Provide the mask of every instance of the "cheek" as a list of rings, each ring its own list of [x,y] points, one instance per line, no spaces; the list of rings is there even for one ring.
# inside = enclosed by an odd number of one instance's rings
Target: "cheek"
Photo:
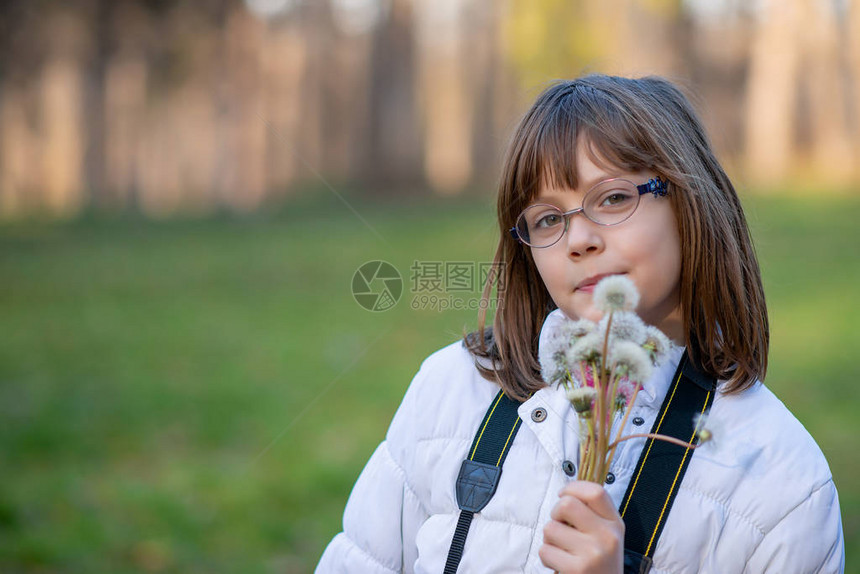
[[[532,249],[532,258],[539,275],[550,296],[558,304],[558,297],[564,294],[561,292],[567,287],[568,281],[564,267],[565,261],[563,256],[553,255],[551,249],[543,249],[538,252]]]
[[[554,260],[552,257],[548,257],[547,250],[545,249],[538,250],[532,249],[531,251],[534,264],[544,284],[549,287],[552,282],[553,278],[557,274],[555,270],[556,265],[553,264]]]
[[[680,283],[682,253],[679,235],[674,218],[659,222],[663,231],[652,233],[638,244],[638,252],[637,257],[641,262],[651,262],[645,265],[645,272],[642,278],[646,284],[641,286],[643,299],[652,299],[652,303],[668,298],[678,299]],[[655,226],[655,230],[661,228]]]

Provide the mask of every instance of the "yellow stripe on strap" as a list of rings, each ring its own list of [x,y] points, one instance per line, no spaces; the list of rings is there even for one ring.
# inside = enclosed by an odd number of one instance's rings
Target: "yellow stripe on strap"
[[[645,455],[637,473],[633,486],[625,501],[624,507],[621,513],[623,519],[630,501],[636,488],[638,481],[649,455],[655,439],[649,439],[648,446]],[[668,411],[682,376],[683,369],[679,369],[678,376],[673,385],[669,400],[662,414],[655,432],[659,432],[666,414]]]
[[[663,519],[666,508],[674,490],[679,476],[684,466],[684,463],[688,455],[692,449],[688,448],[685,451],[675,476],[671,487],[662,509],[646,550],[645,555],[650,557],[651,548],[658,530]],[[703,415],[707,407],[710,394],[708,391],[701,413]],[[694,429],[693,434],[688,442],[692,443],[696,435],[697,429]]]
[[[518,425],[521,422],[519,418],[517,418],[511,430],[504,446],[501,452],[498,460],[495,466],[500,466],[502,458],[507,450],[509,444],[512,436],[513,436]]]
[[[481,439],[486,428],[489,422],[492,418],[494,412],[504,395],[503,393],[499,393],[498,397],[493,405],[492,409],[487,417],[475,443],[475,445],[469,457],[469,460],[474,460],[474,456],[476,452]]]

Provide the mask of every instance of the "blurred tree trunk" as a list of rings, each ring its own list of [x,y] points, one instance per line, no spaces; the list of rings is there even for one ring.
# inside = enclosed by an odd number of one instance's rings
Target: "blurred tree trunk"
[[[112,13],[116,3],[105,0],[92,0],[88,3],[87,33],[90,38],[91,52],[83,70],[85,99],[83,111],[88,144],[85,149],[84,164],[85,170],[83,184],[86,190],[88,203],[94,207],[103,209],[113,207],[109,191],[106,187],[106,147],[106,127],[105,108],[107,62],[112,50]]]
[[[87,137],[84,127],[84,55],[87,39],[87,29],[80,14],[71,10],[58,10],[47,15],[48,20],[45,28],[49,49],[47,60],[41,70],[40,83],[40,106],[42,146],[41,171],[46,207],[55,214],[65,216],[73,215],[84,203],[84,156]]]
[[[802,0],[763,0],[755,26],[748,73],[745,124],[746,169],[751,183],[769,186],[782,181],[789,170],[793,159],[798,87],[798,74],[801,44],[798,40],[802,35]]]
[[[227,47],[225,60],[230,96],[230,106],[229,123],[233,147],[230,159],[233,167],[222,188],[227,204],[244,211],[253,209],[261,203],[267,185],[265,167],[267,132],[264,120],[264,114],[260,55],[261,39],[264,24],[252,16],[242,6],[236,6],[229,14],[224,33]]]
[[[680,26],[679,52],[683,54],[682,77],[694,87],[694,101],[720,158],[728,167],[740,160],[739,151],[743,146],[745,110],[739,103],[747,78],[747,65],[750,52],[752,21],[746,8],[735,3],[725,7],[725,13],[719,18],[699,14],[687,7],[683,15],[684,21]]]
[[[470,180],[472,172],[473,110],[475,105],[474,90],[482,75],[485,53],[480,42],[474,41],[484,33],[466,13],[466,6],[461,2],[439,3],[431,0],[417,3],[417,37],[418,99],[424,137],[424,152],[423,171],[428,182],[435,191],[447,194],[460,192]],[[470,7],[478,11],[482,5],[478,2]]]
[[[319,37],[320,106],[321,145],[325,151],[317,168],[334,181],[349,181],[353,174],[361,170],[360,150],[366,145],[367,116],[370,104],[369,97],[370,89],[368,72],[370,68],[373,37],[369,30],[352,27],[347,15],[333,13],[334,6],[326,3],[327,10],[317,7],[320,32]]]
[[[811,175],[817,183],[828,185],[844,185],[855,173],[852,155],[849,119],[851,101],[849,80],[844,73],[845,53],[847,49],[846,26],[840,24],[836,5],[834,1],[804,0],[805,58],[804,71],[801,75],[809,103],[810,149]]]
[[[137,161],[138,157],[137,150],[144,138],[145,118],[147,114],[147,88],[149,73],[146,50],[146,36],[149,26],[149,14],[135,2],[123,1],[115,5],[110,21],[111,43],[114,48],[106,58],[104,75],[103,114],[104,119],[103,156],[103,205],[110,209],[122,209],[137,206],[136,197],[139,192],[139,170],[144,169]]]
[[[271,193],[283,194],[300,173],[303,133],[301,128],[305,113],[303,95],[310,56],[306,34],[297,21],[273,27],[266,31],[263,51],[261,55],[264,86],[264,106],[267,128],[267,174]]]
[[[28,125],[28,115],[26,90],[20,86],[4,86],[3,96],[0,100],[0,216],[11,219],[39,206],[36,202],[41,194],[34,182],[32,170],[38,156],[39,146],[38,137]]]
[[[363,180],[378,190],[422,186],[422,151],[418,123],[415,68],[412,3],[408,0],[392,0],[388,18],[377,27],[374,39],[369,73],[370,77],[370,103],[368,129],[368,140],[363,148]]]
[[[847,23],[848,49],[847,63],[848,69],[847,79],[848,85],[849,101],[852,105],[849,109],[853,140],[853,162],[855,166],[860,166],[860,1],[854,0],[848,3],[846,18]]]
[[[501,10],[496,2],[488,0],[474,3],[468,17],[477,33],[466,35],[466,53],[472,57],[463,56],[469,68],[466,76],[472,78],[475,84],[471,92],[469,105],[473,108],[472,165],[472,183],[480,184],[482,188],[497,181],[504,147],[506,132],[505,127],[514,119],[516,110],[513,105],[517,97],[509,68],[503,57],[504,53]]]

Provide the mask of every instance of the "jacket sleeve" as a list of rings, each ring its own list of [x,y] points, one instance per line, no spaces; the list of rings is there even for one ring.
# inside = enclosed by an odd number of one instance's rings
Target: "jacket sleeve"
[[[409,483],[404,467],[404,458],[410,450],[414,450],[414,413],[423,380],[428,378],[426,361],[413,380],[389,428],[386,439],[377,448],[366,465],[354,486],[346,506],[343,519],[343,531],[332,540],[324,552],[316,570],[317,574],[342,573],[388,574],[394,572],[410,573],[417,557],[416,532],[428,515]]]
[[[375,451],[357,481],[348,500],[343,519],[343,531],[334,538],[326,549],[316,569],[316,573],[374,573],[385,574],[403,571],[403,558],[404,554],[402,524],[404,513],[413,515],[420,510],[417,499],[406,485],[404,473],[391,456],[387,442],[383,442]]]
[[[745,572],[754,573],[840,574],[844,572],[844,544],[838,496],[834,483],[830,480],[816,489],[804,500],[785,515],[764,537],[749,559]]]

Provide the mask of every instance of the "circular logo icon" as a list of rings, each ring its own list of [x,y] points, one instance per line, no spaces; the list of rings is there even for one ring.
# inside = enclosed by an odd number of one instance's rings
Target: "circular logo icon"
[[[361,307],[374,312],[387,310],[394,306],[400,299],[403,288],[403,281],[397,269],[392,265],[384,261],[370,261],[359,267],[353,275],[352,284],[352,293],[356,301]]]

